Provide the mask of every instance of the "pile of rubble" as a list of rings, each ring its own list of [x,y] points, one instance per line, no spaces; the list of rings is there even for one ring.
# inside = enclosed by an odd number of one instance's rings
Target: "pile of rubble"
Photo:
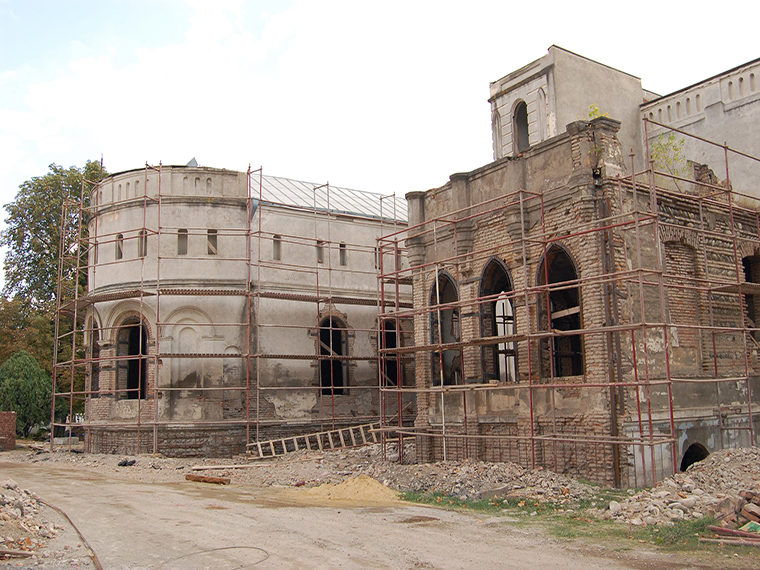
[[[16,552],[18,557],[25,557],[24,553],[32,554],[36,551],[45,546],[46,540],[54,538],[61,528],[44,520],[41,514],[42,505],[39,499],[34,493],[22,488],[13,480],[5,480],[0,483],[0,552]]]
[[[611,501],[605,510],[598,510],[593,513],[602,518],[635,525],[671,525],[680,520],[696,519],[707,516],[734,521],[754,509],[746,504],[754,502],[760,503],[760,448],[741,448],[717,451],[704,460],[692,465],[683,473],[679,473],[662,481],[650,489],[637,493],[623,502]]]

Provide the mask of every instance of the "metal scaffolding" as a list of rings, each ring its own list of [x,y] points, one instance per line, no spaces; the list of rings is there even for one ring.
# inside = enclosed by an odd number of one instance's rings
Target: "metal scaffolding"
[[[352,344],[361,336],[362,351],[348,351],[332,344],[347,335],[346,324],[333,317],[319,321],[340,307],[366,307],[374,324],[379,300],[374,288],[376,269],[345,261],[351,258],[379,259],[374,241],[351,243],[333,229],[339,217],[377,227],[377,235],[398,229],[400,222],[395,196],[378,197],[378,217],[347,212],[345,202],[332,206],[330,185],[312,186],[313,204],[279,202],[264,194],[262,168],[246,172],[245,225],[210,230],[205,227],[178,227],[177,217],[161,213],[177,199],[163,189],[166,167],[145,165],[140,192],[135,184],[134,195],[115,195],[106,203],[97,184],[84,180],[79,201],[67,202],[62,210],[51,419],[54,433],[84,434],[86,450],[90,450],[93,430],[105,428],[134,432],[134,442],[118,447],[136,452],[168,452],[159,432],[172,428],[199,432],[208,429],[237,430],[242,448],[268,434],[366,423],[379,420],[379,406],[361,416],[336,406],[336,396],[370,391],[379,402],[376,383],[348,385],[342,368],[357,362],[377,363],[377,344],[385,339],[378,325],[351,328]],[[177,298],[225,297],[243,307],[239,321],[194,323],[198,327],[233,329],[242,340],[238,350],[212,352],[186,351],[165,340],[166,331],[181,324],[169,314]],[[194,281],[185,283],[163,276],[162,269],[177,260],[201,262],[209,258],[188,256],[187,241],[206,235],[209,251],[226,276],[233,276],[224,287]],[[268,400],[296,392],[315,394],[320,410],[309,418],[286,419],[273,413]],[[288,383],[262,374],[267,362],[293,363],[307,360],[320,382]],[[166,415],[160,407],[178,400],[217,400],[223,412],[216,417],[189,418]],[[99,289],[98,272],[127,261],[126,248],[136,245],[139,275],[130,275],[123,283]],[[98,326],[94,316],[100,303],[131,301],[135,317],[125,325]],[[205,361],[223,369],[223,383],[183,385],[173,376],[175,367],[202,369]],[[114,230],[101,222],[104,214],[127,206],[143,210],[133,227]],[[130,419],[98,415],[100,400],[136,400],[136,411]],[[296,352],[264,340],[279,334],[315,337],[315,351]],[[313,217],[313,234],[272,223],[268,214],[278,212]],[[318,253],[311,262],[278,260],[263,252],[286,247],[307,248]],[[302,315],[299,324],[284,324],[267,304],[286,302]],[[277,271],[300,285],[287,291],[272,285],[269,275]],[[137,385],[118,386],[115,377],[120,371],[132,370]],[[345,283],[364,279],[372,288],[350,294]],[[223,239],[233,250],[244,254],[216,254]],[[117,338],[115,345],[130,344],[138,349],[120,352],[120,346],[108,347],[109,338]],[[115,380],[106,388],[100,380],[108,369]],[[116,251],[114,260],[105,260],[104,250]],[[333,282],[338,278],[345,285],[335,288]],[[150,176],[156,190],[148,192]]]
[[[513,188],[490,200],[431,217],[380,239],[381,251],[395,252],[404,243],[409,249],[410,268],[382,267],[379,278],[384,288],[414,282],[414,308],[382,306],[381,318],[414,319],[416,345],[381,349],[381,361],[403,354],[416,359],[416,386],[380,386],[386,400],[414,392],[418,407],[415,427],[404,427],[384,419],[383,431],[416,438],[418,460],[461,458],[516,461],[528,467],[541,466],[618,485],[645,486],[677,471],[680,458],[678,422],[699,417],[718,424],[719,446],[756,443],[759,362],[758,325],[754,307],[760,304],[760,267],[754,272],[760,245],[759,198],[731,188],[729,162],[742,159],[757,165],[758,158],[650,120],[643,121],[646,142],[650,125],[724,149],[724,181],[659,169],[651,158],[645,171],[636,172],[631,154],[631,175],[605,179],[596,175],[593,215],[573,223],[573,232],[557,231],[542,192]],[[573,241],[594,258],[580,274],[561,244]],[[501,283],[485,287],[502,256],[511,259]],[[699,257],[693,265],[677,256],[686,243]],[[477,240],[477,232],[499,227],[501,239]],[[569,400],[583,403],[567,413]],[[459,244],[468,241],[474,245],[460,250]]]

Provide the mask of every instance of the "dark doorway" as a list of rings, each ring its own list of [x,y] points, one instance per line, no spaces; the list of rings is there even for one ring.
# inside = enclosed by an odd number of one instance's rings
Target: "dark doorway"
[[[686,471],[689,466],[697,462],[701,461],[709,456],[709,452],[701,443],[694,443],[687,448],[683,456],[680,466],[680,471],[682,472]]]
[[[344,324],[338,319],[330,317],[322,320],[319,329],[320,378],[321,391],[322,395],[343,395],[345,383],[345,365],[343,360],[332,358],[346,355],[346,329]]]
[[[584,370],[583,345],[581,334],[562,334],[566,331],[580,330],[581,326],[580,297],[579,287],[573,283],[578,277],[574,262],[564,249],[553,245],[548,251],[539,268],[538,285],[553,285],[547,293],[542,293],[538,298],[539,324],[541,330],[559,332],[550,338],[541,341],[543,374],[556,377],[582,375]]]
[[[129,399],[142,399],[146,398],[147,372],[147,331],[144,325],[136,318],[130,318],[119,328],[118,337],[117,356],[119,357],[117,371],[117,385],[120,390],[127,390],[123,392],[118,397]]]

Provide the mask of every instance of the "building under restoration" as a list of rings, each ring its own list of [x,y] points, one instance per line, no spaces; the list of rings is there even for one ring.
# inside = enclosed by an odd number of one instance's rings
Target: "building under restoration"
[[[261,171],[245,173],[190,165],[149,167],[108,176],[63,217],[81,220],[63,248],[61,275],[87,276],[87,291],[73,290],[59,294],[58,345],[70,343],[76,358],[56,361],[56,403],[69,409],[69,427],[84,433],[87,450],[103,452],[160,452],[171,455],[222,455],[241,452],[252,441],[377,421],[382,408],[393,415],[399,402],[380,402],[379,380],[401,385],[414,371],[398,362],[377,370],[377,347],[396,346],[404,334],[393,320],[378,322],[376,268],[380,262],[376,239],[384,233],[405,226],[406,204],[392,197],[262,175]],[[404,286],[398,290],[399,301],[409,303],[411,288]],[[387,257],[385,263],[404,265],[401,251]]]
[[[410,269],[384,273],[383,280],[413,281],[414,307],[398,316],[414,320],[414,346],[403,349],[416,360],[417,415],[414,429],[388,425],[386,429],[415,438],[418,461],[471,457],[488,461],[514,461],[527,466],[542,466],[609,484],[639,486],[658,480],[719,448],[754,444],[760,421],[755,411],[760,403],[759,351],[760,231],[756,186],[757,158],[650,119],[638,79],[554,47],[548,56],[491,85],[495,161],[471,172],[454,174],[441,188],[407,194],[410,226],[381,240],[388,248],[407,245]],[[636,125],[624,124],[625,149],[620,146],[621,122],[602,116],[589,121],[572,119],[560,130],[559,117],[583,116],[597,95]],[[680,151],[704,147],[704,155],[723,157],[710,167],[690,161]],[[734,168],[743,173],[745,194],[736,190],[730,180]],[[760,100],[748,78],[742,95],[746,104]],[[727,82],[754,69],[750,64],[728,73]],[[652,128],[675,137],[649,137]]]

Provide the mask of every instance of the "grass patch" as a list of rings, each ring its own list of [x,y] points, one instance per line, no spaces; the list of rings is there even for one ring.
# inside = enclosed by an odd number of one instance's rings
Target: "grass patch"
[[[600,487],[594,495],[568,505],[559,505],[534,499],[509,497],[505,498],[463,500],[440,492],[434,493],[407,492],[402,494],[402,500],[449,509],[479,512],[505,516],[519,516],[519,524],[538,524],[551,536],[572,540],[585,540],[601,542],[614,541],[618,548],[629,549],[645,543],[665,550],[680,551],[700,551],[726,554],[727,550],[732,553],[750,552],[750,548],[727,547],[699,542],[699,537],[711,535],[706,526],[716,523],[714,519],[706,517],[701,519],[677,521],[673,526],[633,526],[600,519],[587,515],[585,511],[591,507],[604,508],[612,500],[622,501],[629,496],[628,491]],[[751,552],[755,557],[759,552]]]

